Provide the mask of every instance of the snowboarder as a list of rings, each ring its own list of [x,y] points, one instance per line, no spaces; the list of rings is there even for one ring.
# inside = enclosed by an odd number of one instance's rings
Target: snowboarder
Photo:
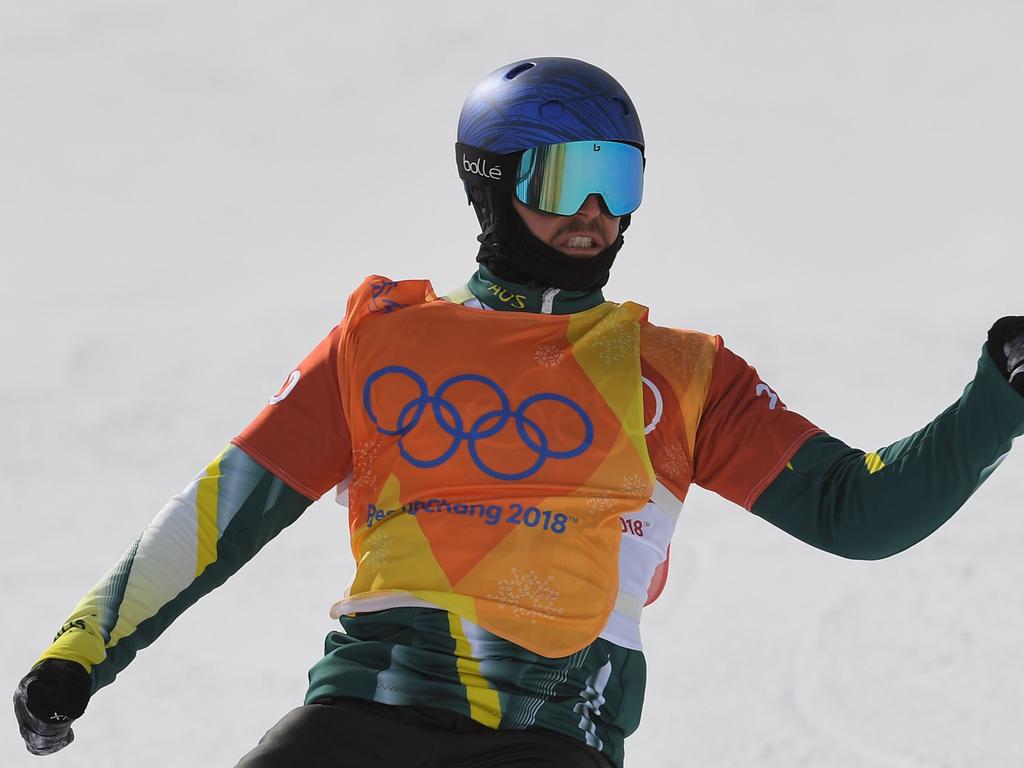
[[[624,89],[603,70],[572,58],[535,58],[503,66],[473,88],[459,118],[455,163],[481,227],[477,268],[465,285],[439,297],[429,282],[369,276],[350,296],[344,318],[292,372],[266,407],[158,516],[80,603],[15,691],[15,710],[27,748],[38,755],[63,749],[93,693],[108,684],[187,607],[224,581],[332,487],[348,510],[356,576],[331,613],[342,626],[327,636],[325,656],[312,667],[305,703],[285,716],[238,765],[244,768],[279,766],[623,766],[625,740],[640,722],[646,671],[639,627],[642,607],[656,599],[666,579],[672,530],[691,482],[708,488],[815,547],[849,558],[878,560],[927,538],[960,508],[1024,431],[1024,317],[1002,318],[991,328],[972,381],[949,408],[908,438],[869,453],[853,449],[787,408],[779,394],[715,335],[655,326],[640,304],[607,302],[601,292],[642,195],[645,143],[635,107]]]

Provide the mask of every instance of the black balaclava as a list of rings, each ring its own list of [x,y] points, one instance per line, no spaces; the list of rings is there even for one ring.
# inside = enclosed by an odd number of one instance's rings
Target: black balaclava
[[[511,193],[501,189],[472,186],[468,192],[482,229],[478,239],[480,246],[476,261],[484,265],[499,278],[531,287],[552,287],[575,291],[594,291],[604,286],[608,281],[610,268],[623,244],[623,233],[629,224],[630,215],[621,218],[618,238],[596,255],[586,258],[574,258],[548,245],[532,234],[512,204]]]

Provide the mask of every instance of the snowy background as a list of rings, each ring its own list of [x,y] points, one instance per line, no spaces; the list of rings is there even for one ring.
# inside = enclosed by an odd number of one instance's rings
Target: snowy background
[[[476,224],[454,169],[452,146],[461,100],[479,78],[505,62],[533,55],[580,56],[612,72],[634,97],[648,140],[647,189],[606,295],[648,304],[657,323],[721,333],[796,410],[853,445],[872,450],[913,432],[960,395],[993,319],[1024,312],[1024,45],[1024,6],[1012,2],[892,1],[395,3],[0,0],[0,396],[5,404],[0,449],[0,595],[7,607],[0,642],[0,686],[11,692],[81,595],[113,563],[155,513],[253,417],[291,369],[340,317],[348,293],[366,273],[430,277],[441,291],[465,280],[474,265]],[[644,725],[627,743],[628,766],[894,768],[1024,765],[1024,479],[1021,446],[957,517],[920,546],[882,563],[849,562],[817,552],[698,488],[691,495],[676,534],[670,587],[644,617],[650,676]],[[351,574],[342,509],[323,499],[234,578],[187,613],[91,704],[72,747],[46,761],[46,766],[230,766],[304,694],[305,675],[333,624],[326,614]],[[23,749],[11,714],[0,729],[0,765],[41,765]]]

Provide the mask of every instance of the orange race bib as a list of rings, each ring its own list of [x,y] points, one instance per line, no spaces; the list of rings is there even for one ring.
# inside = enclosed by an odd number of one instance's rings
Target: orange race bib
[[[345,412],[352,438],[353,464],[348,494],[352,548],[358,568],[345,600],[335,607],[335,615],[366,610],[383,595],[405,595],[460,615],[507,639],[546,656],[565,656],[590,644],[604,628],[617,598],[621,519],[643,508],[651,495],[654,474],[646,448],[639,347],[640,325],[647,311],[639,305],[606,303],[573,315],[526,315],[479,310],[436,300],[426,281],[391,282],[374,276],[350,298],[346,334],[338,364]]]

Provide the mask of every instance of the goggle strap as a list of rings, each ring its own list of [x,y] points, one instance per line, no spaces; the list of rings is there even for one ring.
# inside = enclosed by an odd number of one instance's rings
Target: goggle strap
[[[460,178],[470,184],[482,184],[511,190],[515,188],[517,172],[521,153],[502,154],[490,152],[473,146],[456,142],[455,146],[457,167]]]

